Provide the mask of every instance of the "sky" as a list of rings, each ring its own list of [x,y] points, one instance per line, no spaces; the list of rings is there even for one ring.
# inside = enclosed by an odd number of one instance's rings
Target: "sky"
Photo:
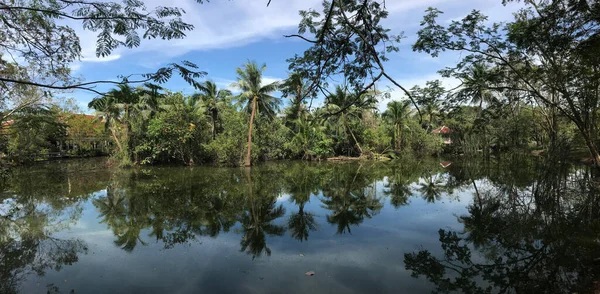
[[[204,79],[214,80],[219,87],[229,87],[236,77],[235,70],[249,60],[266,64],[265,82],[281,80],[289,74],[286,59],[303,52],[309,44],[297,38],[284,38],[285,34],[296,33],[300,17],[297,11],[312,8],[322,11],[321,0],[275,0],[267,7],[268,0],[214,0],[200,5],[194,0],[171,0],[168,5],[182,8],[186,11],[183,20],[194,25],[195,29],[187,33],[186,38],[177,40],[142,40],[141,46],[132,49],[119,48],[106,58],[95,57],[95,33],[83,30],[78,22],[70,24],[80,35],[83,56],[80,61],[72,64],[74,75],[86,81],[101,80],[118,80],[118,76],[152,72],[166,64],[188,60],[198,65],[199,69],[209,73]],[[475,8],[489,16],[489,22],[506,21],[512,19],[512,14],[517,8],[514,3],[504,7],[501,0],[385,0],[389,16],[383,23],[394,34],[404,33],[406,38],[401,41],[399,52],[388,55],[390,59],[385,65],[386,72],[407,89],[415,85],[424,85],[427,80],[441,79],[437,71],[458,61],[461,55],[455,53],[446,53],[437,58],[432,58],[428,54],[412,52],[411,47],[417,37],[420,22],[428,7],[435,7],[445,12],[441,17],[441,23],[463,18]],[[176,76],[164,85],[169,90],[191,94],[195,89]],[[71,94],[83,111],[88,111],[87,104],[96,95],[89,92],[75,92]],[[144,1],[149,9],[166,3],[160,0]],[[400,100],[404,98],[400,91],[392,88],[391,100]],[[454,80],[442,80],[449,89],[459,84]],[[389,100],[380,102],[379,109],[384,109]],[[377,86],[381,89],[388,88],[389,84],[384,82]]]

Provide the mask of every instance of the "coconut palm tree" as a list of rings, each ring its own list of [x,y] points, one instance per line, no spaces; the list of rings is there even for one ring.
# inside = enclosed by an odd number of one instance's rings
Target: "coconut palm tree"
[[[216,134],[216,123],[219,117],[219,112],[222,108],[227,98],[232,96],[232,92],[227,89],[218,89],[217,85],[212,81],[206,81],[200,84],[200,93],[193,94],[191,100],[194,104],[197,103],[201,103],[203,104],[208,115],[210,116],[212,124],[212,137],[214,141]]]
[[[375,108],[374,107],[376,100],[373,93],[366,93],[357,98],[356,95],[350,93],[345,89],[340,86],[337,86],[334,92],[326,98],[323,116],[326,118],[326,122],[335,129],[335,133],[336,137],[345,137],[346,133],[351,136],[359,152],[362,153],[362,149],[350,125],[352,121],[360,120],[360,119],[364,110]]]
[[[282,82],[281,89],[284,97],[292,96],[291,100],[291,104],[289,110],[287,114],[287,120],[292,121],[299,119],[305,115],[307,111],[304,105],[304,99],[307,97],[309,89],[308,85],[304,79],[304,75],[298,72],[293,72],[295,73],[291,73],[287,79]]]
[[[114,141],[120,151],[123,151],[122,145],[117,135],[117,128],[119,124],[119,118],[120,112],[118,107],[116,106],[117,102],[115,97],[108,95],[106,95],[101,97],[93,99],[88,105],[88,107],[94,109],[99,116],[101,116],[104,122],[105,129],[110,131]]]
[[[410,101],[390,101],[387,106],[387,110],[383,114],[383,118],[388,120],[394,127],[393,139],[394,143],[394,147],[397,151],[401,149],[402,137],[402,131],[404,127],[404,123],[405,121],[411,113],[410,105]]]
[[[496,100],[491,90],[489,90],[490,78],[491,78],[490,71],[484,63],[475,63],[469,68],[467,72],[461,75],[462,85],[461,89],[455,94],[460,101],[470,101],[471,104],[478,105],[481,114],[483,103],[489,104]]]
[[[110,130],[115,143],[120,151],[126,151],[125,155],[129,156],[132,149],[132,143],[130,139],[132,129],[131,125],[132,119],[132,115],[139,115],[146,119],[158,110],[158,100],[162,95],[159,91],[161,87],[148,83],[143,87],[136,89],[126,84],[120,84],[116,88],[111,90],[105,95],[93,99],[87,106],[93,109],[101,115],[105,121],[105,128]],[[126,144],[124,147],[117,134],[120,125],[124,125],[125,129],[124,138]]]
[[[257,113],[273,118],[278,110],[281,103],[280,99],[269,94],[279,89],[279,83],[275,82],[264,85],[262,79],[262,74],[266,68],[266,64],[259,67],[255,62],[247,62],[243,68],[237,68],[236,72],[238,76],[238,80],[233,85],[243,92],[237,96],[239,103],[245,104],[245,110],[251,113],[249,124],[247,151],[245,162],[245,166],[250,166],[251,162],[252,132],[254,120]]]

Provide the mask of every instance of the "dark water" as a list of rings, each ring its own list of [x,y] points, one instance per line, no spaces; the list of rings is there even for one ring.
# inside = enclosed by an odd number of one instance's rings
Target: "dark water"
[[[282,162],[266,164],[252,169],[159,167],[120,171],[107,169],[100,160],[70,161],[15,169],[3,185],[0,208],[0,293],[47,293],[429,293],[433,291],[475,293],[594,293],[600,287],[600,202],[595,175],[591,170],[527,157],[515,156],[487,162],[470,158],[456,160],[446,169],[435,159],[411,159],[382,163],[328,163]],[[315,271],[315,276],[305,276],[307,271]]]

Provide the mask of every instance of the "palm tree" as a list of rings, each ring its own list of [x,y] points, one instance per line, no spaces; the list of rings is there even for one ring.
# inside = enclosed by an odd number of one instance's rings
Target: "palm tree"
[[[419,188],[417,190],[421,195],[423,199],[430,203],[434,203],[437,200],[441,200],[441,195],[444,190],[444,187],[442,183],[442,179],[436,174],[435,177],[433,173],[429,172],[427,177],[419,184]]]
[[[214,141],[216,134],[216,122],[219,116],[219,110],[222,109],[224,103],[226,99],[232,95],[231,91],[227,89],[218,89],[217,85],[212,81],[206,81],[200,84],[200,93],[192,95],[192,100],[195,104],[201,102],[204,106],[208,115],[210,116],[212,124],[212,137]]]
[[[469,68],[467,72],[461,75],[462,83],[463,84],[460,90],[456,94],[459,100],[465,101],[470,100],[470,103],[477,105],[478,103],[480,112],[481,114],[483,103],[489,104],[493,102],[495,98],[488,86],[490,82],[490,70],[482,63],[475,63]]]
[[[394,139],[394,147],[396,150],[400,150],[402,141],[402,130],[404,127],[404,123],[406,119],[411,113],[410,105],[410,101],[393,101],[388,103],[387,110],[383,113],[383,117],[393,124],[394,128],[393,141]]]
[[[232,85],[243,91],[237,98],[241,104],[246,104],[245,109],[251,113],[249,124],[247,151],[245,162],[245,166],[250,166],[251,162],[252,132],[254,120],[257,111],[261,114],[271,118],[275,116],[281,102],[280,99],[269,95],[279,88],[279,84],[275,82],[265,85],[262,82],[262,74],[266,68],[264,64],[260,67],[254,62],[247,62],[243,68],[237,68],[236,72],[238,76],[238,81]]]
[[[147,118],[152,114],[158,110],[158,98],[163,95],[159,92],[161,87],[148,83],[141,88],[135,89],[126,84],[119,84],[116,89],[112,89],[105,95],[93,99],[87,106],[93,109],[101,115],[102,115],[105,121],[105,128],[109,129],[115,142],[120,151],[124,151],[123,145],[120,141],[117,135],[118,126],[122,123],[125,127],[124,139],[126,140],[127,153],[125,155],[129,156],[132,145],[130,138],[131,130],[132,114],[141,116]]]
[[[116,129],[119,123],[118,117],[120,114],[115,97],[108,95],[106,95],[101,97],[93,99],[88,105],[88,107],[93,109],[101,116],[104,121],[105,129],[110,131],[114,141],[120,151],[123,150],[122,146],[116,132]]]
[[[326,120],[335,128],[336,136],[347,134],[351,136],[360,153],[362,153],[362,149],[349,124],[353,121],[360,119],[364,110],[374,108],[376,101],[372,93],[366,93],[358,97],[355,95],[348,93],[345,89],[340,86],[337,86],[334,93],[330,94],[326,99],[325,112]]]
[[[298,72],[295,72],[290,74],[288,78],[282,83],[281,87],[284,97],[291,95],[294,97],[291,100],[290,112],[288,113],[287,118],[289,121],[293,121],[299,119],[306,113],[306,109],[304,107],[304,100],[309,92],[308,86],[302,74]]]

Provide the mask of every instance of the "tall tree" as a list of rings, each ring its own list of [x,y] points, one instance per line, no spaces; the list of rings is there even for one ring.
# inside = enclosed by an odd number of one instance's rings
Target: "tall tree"
[[[286,80],[284,80],[281,86],[283,97],[287,97],[291,96],[291,103],[287,117],[288,121],[293,121],[301,118],[303,114],[310,110],[305,108],[305,101],[308,96],[313,96],[314,98],[315,91],[310,92],[309,84],[305,77],[306,75],[302,73],[298,72],[292,72]]]
[[[280,99],[270,95],[270,94],[278,89],[280,83],[276,82],[268,84],[263,84],[262,75],[266,69],[266,65],[258,66],[254,61],[248,61],[243,68],[237,68],[236,72],[238,76],[238,80],[233,85],[243,92],[237,98],[239,102],[245,104],[245,109],[251,113],[249,124],[247,148],[247,152],[245,160],[245,166],[251,166],[252,133],[254,120],[257,112],[273,119],[281,103]]]
[[[402,141],[402,131],[405,126],[404,125],[405,121],[407,120],[411,113],[410,105],[410,101],[393,101],[388,103],[387,109],[383,114],[383,118],[387,119],[393,126],[394,130],[393,135],[393,139],[394,147],[397,151],[401,149]]]
[[[432,81],[427,81],[426,86],[422,88],[418,86],[411,87],[411,92],[416,102],[422,109],[422,114],[428,118],[427,122],[426,129],[429,130],[436,124],[435,120],[439,113],[442,97],[446,91],[439,80],[434,80]]]
[[[360,119],[364,110],[373,109],[376,102],[375,96],[371,93],[362,93],[358,98],[356,94],[352,94],[347,91],[347,89],[337,86],[334,92],[327,96],[326,98],[323,116],[331,125],[335,130],[337,138],[349,134],[361,154],[363,151],[357,138],[352,130],[351,123]]]
[[[487,17],[478,11],[474,11],[461,20],[452,21],[446,27],[438,22],[441,10],[430,8],[424,18],[417,42],[413,46],[414,50],[428,53],[435,57],[445,50],[463,52],[467,55],[455,66],[444,70],[444,75],[453,77],[474,64],[481,63],[489,64],[503,73],[503,80],[492,89],[499,91],[519,91],[548,106],[556,109],[575,124],[585,143],[596,166],[600,169],[600,152],[597,145],[598,140],[597,117],[600,99],[600,60],[597,53],[600,36],[599,2],[534,0],[524,1],[523,6],[514,16],[514,20],[506,25],[495,23],[489,25]]]
[[[212,81],[206,81],[201,84],[199,89],[200,93],[192,95],[192,101],[195,101],[195,103],[202,103],[211,119],[212,125],[212,139],[214,140],[216,136],[216,123],[219,117],[219,112],[228,97],[232,96],[232,92],[227,89],[218,89],[217,85]]]
[[[403,37],[401,34],[396,35],[392,34],[390,29],[384,27],[382,23],[387,17],[389,13],[386,8],[385,1],[371,0],[324,0],[322,13],[312,9],[300,11],[301,20],[298,26],[298,33],[286,36],[298,38],[310,43],[310,47],[301,55],[297,55],[288,60],[291,71],[305,72],[310,83],[309,89],[321,92],[327,92],[328,82],[333,76],[344,76],[352,92],[359,93],[354,98],[359,99],[362,94],[372,89],[378,81],[387,80],[406,94],[413,103],[420,117],[421,111],[408,90],[390,76],[385,67],[385,62],[389,60],[389,53],[399,51],[398,44]]]
[[[462,84],[456,93],[456,97],[458,101],[469,101],[471,104],[478,105],[480,114],[483,108],[483,103],[490,104],[495,100],[494,94],[490,89],[490,85],[493,81],[491,70],[482,63],[475,63],[469,67],[465,73],[459,75],[459,79],[461,80]]]

